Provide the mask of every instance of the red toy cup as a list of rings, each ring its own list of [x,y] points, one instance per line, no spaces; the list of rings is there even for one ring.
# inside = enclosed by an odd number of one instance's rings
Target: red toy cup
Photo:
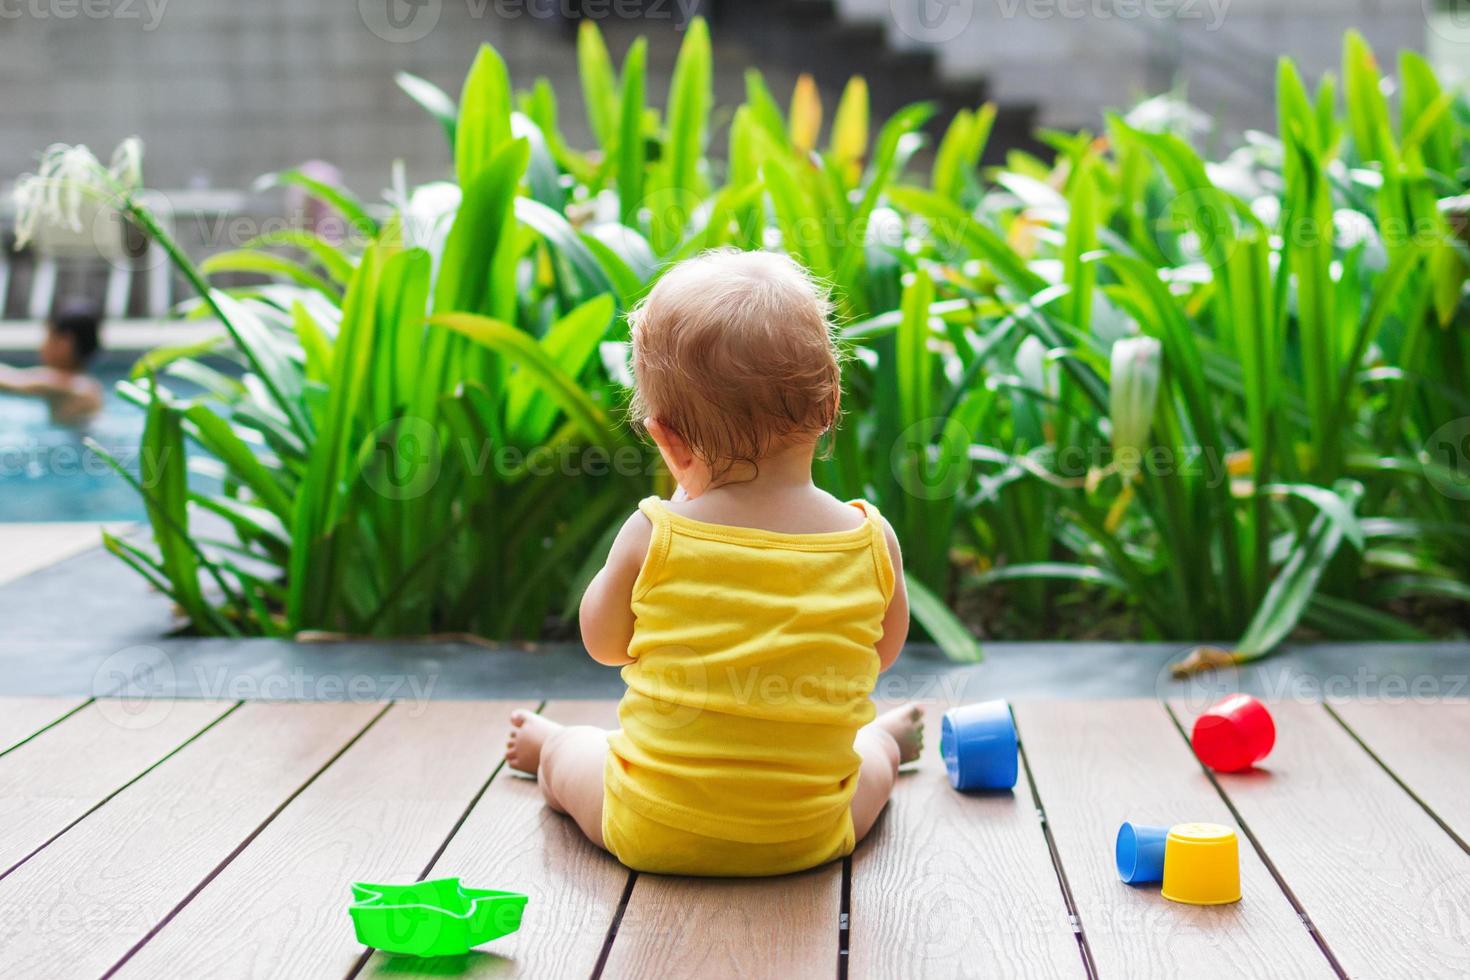
[[[1251,695],[1235,694],[1222,700],[1212,706],[1195,720],[1191,740],[1196,755],[1207,767],[1220,772],[1236,772],[1248,769],[1265,758],[1274,745],[1275,729],[1271,715],[1262,703]]]

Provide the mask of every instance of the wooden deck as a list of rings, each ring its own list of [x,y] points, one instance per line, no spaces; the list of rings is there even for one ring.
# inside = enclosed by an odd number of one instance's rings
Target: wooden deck
[[[267,703],[0,699],[0,977],[413,977],[1091,977],[1463,977],[1470,974],[1470,702],[1276,704],[1279,744],[1261,772],[1210,777],[1196,763],[1184,738],[1188,709],[1151,700],[1018,703],[1024,766],[1015,793],[960,796],[946,785],[936,749],[939,706],[928,706],[927,751],[871,837],[847,862],[779,880],[713,881],[634,875],[586,843],[563,818],[544,809],[535,783],[511,775],[499,761],[508,711],[536,702]],[[425,962],[374,954],[357,945],[345,910],[352,880],[402,880],[454,874],[477,886],[518,890],[531,896],[521,931],[461,958]],[[1166,903],[1155,888],[1121,885],[1113,868],[1112,837],[1123,818],[1153,823],[1211,819],[1241,828],[1243,902],[1200,909]],[[560,701],[540,706],[558,721],[612,724],[613,702]]]

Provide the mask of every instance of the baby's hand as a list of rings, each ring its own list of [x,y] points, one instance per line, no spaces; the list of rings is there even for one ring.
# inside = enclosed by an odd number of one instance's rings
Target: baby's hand
[[[682,485],[677,485],[670,499],[673,502],[687,501],[691,499],[685,489]]]

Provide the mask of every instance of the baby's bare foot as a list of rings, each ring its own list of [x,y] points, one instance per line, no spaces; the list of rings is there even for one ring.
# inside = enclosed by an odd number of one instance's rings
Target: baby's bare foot
[[[513,712],[510,719],[512,727],[508,737],[506,759],[513,769],[533,775],[537,774],[542,748],[547,738],[563,726],[534,712],[518,710]]]
[[[901,764],[911,762],[919,757],[923,742],[923,713],[921,708],[914,704],[907,704],[880,714],[872,723],[888,732],[899,746]]]

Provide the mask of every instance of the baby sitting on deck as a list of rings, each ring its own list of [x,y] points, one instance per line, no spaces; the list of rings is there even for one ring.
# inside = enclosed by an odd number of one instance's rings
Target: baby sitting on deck
[[[895,662],[908,630],[908,606],[898,542],[889,524],[866,502],[843,503],[815,486],[810,473],[819,438],[837,422],[841,375],[830,333],[826,296],[793,261],[777,254],[718,251],[684,262],[666,274],[631,318],[636,393],[633,409],[680,486],[670,502],[648,497],[621,528],[606,563],[582,597],[580,623],[584,644],[597,662],[620,667],[628,689],[619,706],[620,731],[563,726],[530,712],[514,712],[506,759],[514,769],[537,774],[548,806],[571,816],[588,838],[636,870],[668,874],[752,876],[797,872],[845,856],[870,830],[889,798],[900,763],[917,758],[921,744],[920,710],[910,704],[878,716],[869,697],[879,673]]]

